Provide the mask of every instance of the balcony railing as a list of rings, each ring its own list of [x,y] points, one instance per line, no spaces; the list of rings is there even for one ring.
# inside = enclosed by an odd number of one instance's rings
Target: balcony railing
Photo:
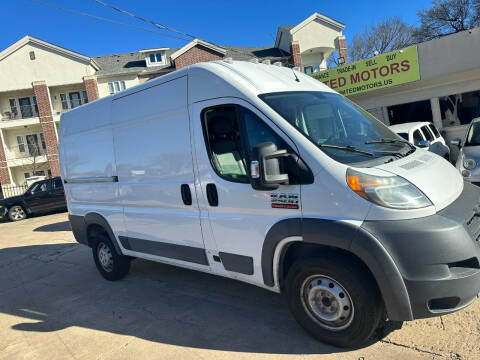
[[[31,118],[39,116],[38,111],[38,107],[35,105],[24,105],[22,106],[17,107],[13,107],[8,111],[2,112],[1,117],[3,121],[23,119]]]

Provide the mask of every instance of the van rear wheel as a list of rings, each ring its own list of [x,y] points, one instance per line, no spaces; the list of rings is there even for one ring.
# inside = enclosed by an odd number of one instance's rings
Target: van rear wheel
[[[130,257],[122,255],[117,252],[110,239],[105,233],[96,233],[92,240],[92,251],[95,263],[98,270],[105,279],[111,281],[119,280],[126,276],[130,269]]]
[[[314,337],[323,342],[341,347],[354,347],[365,343],[377,328],[383,313],[383,305],[377,288],[374,281],[364,268],[351,259],[343,256],[324,256],[311,259],[300,260],[293,264],[287,275],[286,284],[286,292],[290,309],[295,318],[304,329]]]

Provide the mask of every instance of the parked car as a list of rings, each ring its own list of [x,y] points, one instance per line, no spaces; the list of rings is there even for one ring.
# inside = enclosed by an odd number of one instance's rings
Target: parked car
[[[26,186],[30,187],[33,183],[38,182],[38,181],[47,179],[47,177],[45,176],[32,176],[27,178],[26,177],[25,182]]]
[[[66,205],[62,181],[60,177],[56,177],[49,179],[43,180],[36,182],[29,187],[23,195],[6,198],[0,201],[0,215],[7,216],[12,221],[17,221],[22,220],[29,216],[29,215],[58,210],[66,210]]]
[[[300,72],[285,67],[226,59],[215,62],[195,64],[62,114],[59,135],[60,166],[66,189],[70,223],[76,240],[92,248],[93,260],[101,275],[108,280],[119,280],[128,274],[132,257],[148,259],[244,281],[272,291],[285,293],[293,316],[308,332],[321,341],[345,347],[363,344],[385,318],[400,321],[443,315],[462,309],[474,301],[480,291],[480,249],[475,240],[480,221],[470,221],[477,208],[480,189],[464,182],[456,169],[443,159],[421,150],[396,135],[381,122],[322,83]]]
[[[456,169],[461,173],[465,180],[480,186],[480,118],[474,118],[467,129],[463,140],[458,138],[451,140],[451,145],[458,146],[459,148],[459,153],[456,164]]]
[[[400,136],[414,145],[437,154],[438,155],[443,157],[448,160],[450,160],[450,150],[446,143],[446,142],[437,129],[432,123],[426,122],[412,122],[410,123],[404,123],[390,126],[389,128]]]

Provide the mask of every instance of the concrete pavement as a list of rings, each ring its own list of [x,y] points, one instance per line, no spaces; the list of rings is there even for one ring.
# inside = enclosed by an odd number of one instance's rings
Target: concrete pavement
[[[75,242],[69,228],[66,213],[28,219],[18,223],[0,222],[0,359],[236,359],[349,359],[480,359],[479,325],[480,308],[478,303],[463,312],[438,319],[410,323],[383,339],[361,349],[347,351],[319,343],[306,334],[293,319],[282,296],[236,281],[137,259],[132,264],[131,272],[124,280],[117,282],[106,282],[95,269],[90,249]]]

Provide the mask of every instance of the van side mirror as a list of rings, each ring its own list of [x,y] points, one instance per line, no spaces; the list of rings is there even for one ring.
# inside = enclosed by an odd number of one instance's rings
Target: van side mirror
[[[453,139],[450,142],[450,144],[458,147],[461,147],[461,139],[457,138]]]
[[[250,165],[250,175],[252,187],[257,190],[275,190],[281,185],[289,184],[289,178],[288,174],[281,174],[280,160],[291,155],[285,150],[278,150],[276,145],[271,142],[263,142],[254,147],[253,152],[253,158]]]
[[[423,148],[429,147],[430,145],[430,141],[422,140],[424,141],[420,141],[418,144],[418,147]]]

